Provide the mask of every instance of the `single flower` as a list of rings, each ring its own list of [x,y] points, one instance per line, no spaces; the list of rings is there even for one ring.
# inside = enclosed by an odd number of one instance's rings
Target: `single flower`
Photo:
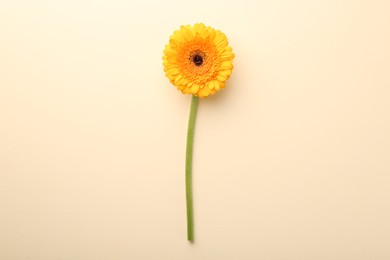
[[[164,50],[163,61],[164,70],[169,80],[184,94],[192,94],[192,100],[188,125],[186,155],[185,183],[186,189],[187,223],[187,239],[193,243],[194,239],[192,186],[192,160],[194,133],[197,110],[199,98],[207,97],[213,94],[225,87],[225,82],[231,75],[233,68],[233,57],[232,48],[228,46],[228,41],[224,33],[200,23],[193,26],[187,25],[174,32]]]
[[[195,96],[203,98],[213,94],[225,87],[225,82],[231,75],[233,68],[233,61],[234,55],[226,37],[221,31],[208,27],[201,23],[193,25],[181,26],[180,29],[174,32],[165,48],[163,58],[164,71],[169,80],[184,94],[192,94]]]

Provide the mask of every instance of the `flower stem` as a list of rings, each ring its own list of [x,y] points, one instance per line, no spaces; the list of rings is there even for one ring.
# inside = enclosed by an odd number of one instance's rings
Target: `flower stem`
[[[193,207],[192,184],[192,161],[193,147],[194,133],[196,118],[197,111],[199,98],[193,95],[192,98],[189,118],[188,127],[187,137],[186,158],[186,173],[185,177],[186,187],[186,195],[187,217],[187,235],[188,241],[193,242],[194,238],[193,211]]]

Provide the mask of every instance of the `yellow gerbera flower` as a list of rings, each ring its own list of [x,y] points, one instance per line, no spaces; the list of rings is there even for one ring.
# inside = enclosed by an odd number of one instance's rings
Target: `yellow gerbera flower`
[[[170,39],[169,44],[165,46],[163,58],[164,71],[171,82],[184,94],[191,94],[192,96],[188,126],[187,138],[185,178],[186,188],[187,226],[187,237],[189,241],[194,242],[193,210],[192,189],[192,161],[194,134],[195,124],[199,99],[214,94],[220,89],[225,87],[225,82],[231,75],[233,68],[233,57],[232,48],[228,46],[228,41],[224,33],[200,23],[193,26],[187,25],[174,32]]]
[[[193,26],[187,25],[174,32],[164,50],[163,60],[164,70],[170,81],[184,94],[192,94],[198,97],[206,97],[225,87],[225,82],[230,76],[233,69],[233,65],[232,61],[235,55],[232,52],[232,48],[228,46],[228,41],[224,33],[200,23]]]

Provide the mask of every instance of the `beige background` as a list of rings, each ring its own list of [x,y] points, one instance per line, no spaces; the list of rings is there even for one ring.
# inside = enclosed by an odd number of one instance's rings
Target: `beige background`
[[[2,1],[0,8],[0,260],[23,259],[214,259],[390,259],[390,15],[390,1],[333,0],[329,1],[200,1],[188,2],[180,0],[162,1]],[[235,69],[226,89],[200,103],[195,141],[194,176],[196,243],[192,246],[186,241],[184,183],[184,152],[190,97],[181,95],[165,78],[162,68],[162,50],[172,32],[181,25],[200,21],[225,31],[236,54]]]

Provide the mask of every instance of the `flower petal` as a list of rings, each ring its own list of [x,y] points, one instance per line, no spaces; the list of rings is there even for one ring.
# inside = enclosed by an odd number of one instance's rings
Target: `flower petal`
[[[214,82],[215,81],[211,81],[207,83],[207,86],[209,89],[213,89],[215,87]]]
[[[195,84],[193,84],[191,88],[192,93],[196,94],[194,93],[198,92],[199,88],[200,88],[199,85]]]

